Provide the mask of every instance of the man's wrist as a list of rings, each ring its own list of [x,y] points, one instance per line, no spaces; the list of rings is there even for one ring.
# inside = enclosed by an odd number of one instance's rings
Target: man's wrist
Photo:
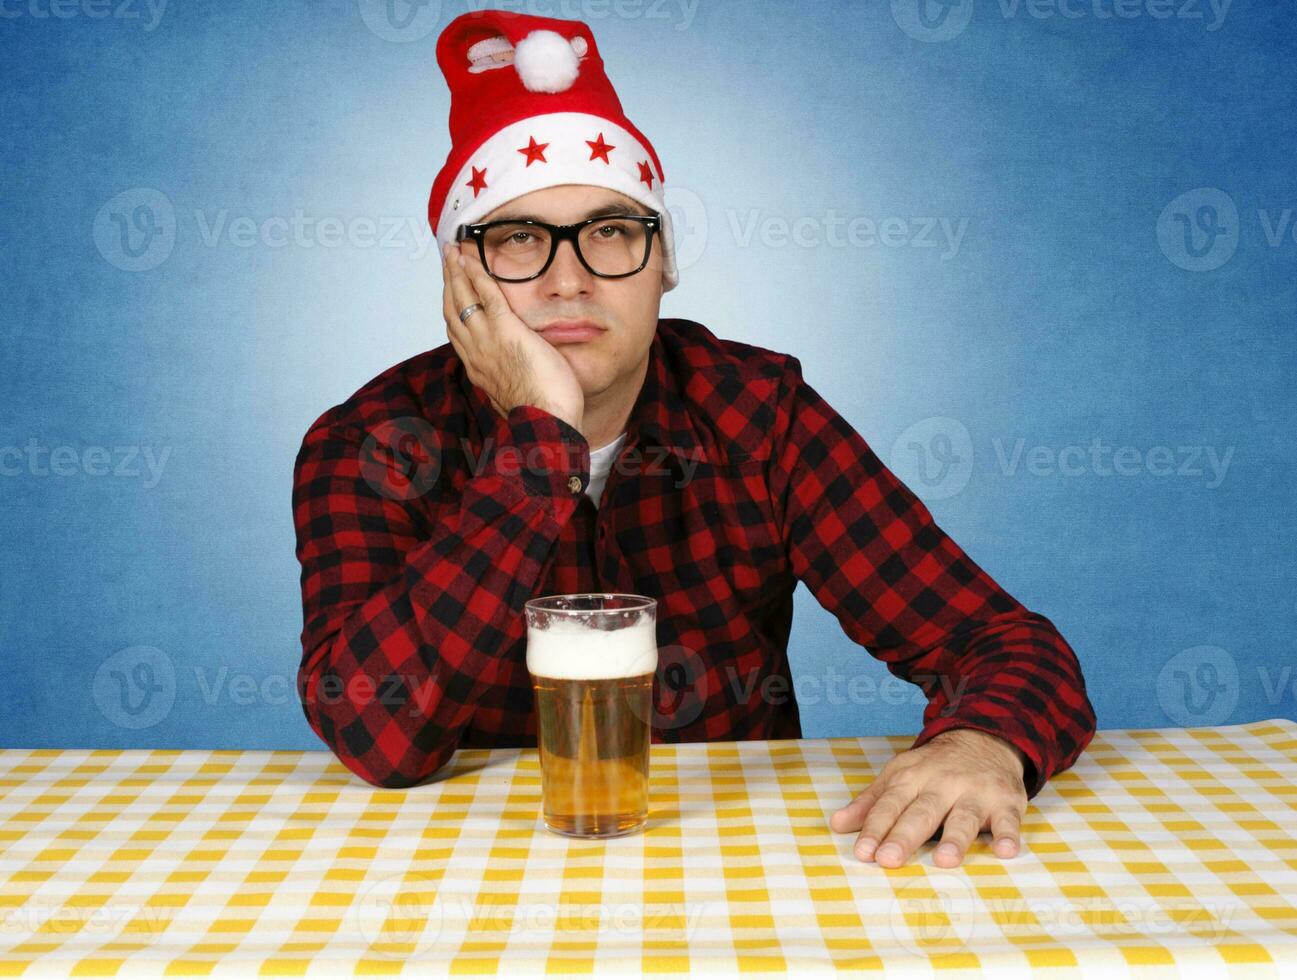
[[[1020,776],[1026,775],[1027,759],[1023,751],[1003,737],[974,728],[952,728],[939,733],[928,740],[933,742],[948,741],[972,741],[990,745],[1002,750],[1006,749],[1018,763]]]
[[[578,431],[582,430],[583,412],[574,411],[567,407],[549,404],[539,400],[530,403],[535,407],[539,408],[551,414],[565,422]]]

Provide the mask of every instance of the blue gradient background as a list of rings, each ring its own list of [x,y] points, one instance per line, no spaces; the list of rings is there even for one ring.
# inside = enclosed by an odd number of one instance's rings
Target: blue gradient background
[[[702,2],[692,9],[673,3],[511,5],[589,21],[629,116],[657,145],[686,263],[662,314],[699,320],[719,335],[797,354],[807,378],[927,502],[941,525],[1008,590],[1055,622],[1080,655],[1101,728],[1160,727],[1297,717],[1297,563],[1294,559],[1294,271],[1297,267],[1293,7],[1237,0],[1218,18],[1209,5],[1132,6],[1136,16],[1114,17],[1112,0],[1054,9],[965,0],[931,31],[914,19],[913,0],[884,3]],[[444,341],[438,263],[423,216],[429,184],[446,156],[447,90],[433,58],[437,34],[465,5],[429,3],[402,37],[384,29],[373,3],[171,3],[151,30],[148,17],[40,16],[48,0],[8,3],[0,27],[7,95],[1,108],[6,273],[0,280],[3,393],[0,447],[0,645],[9,666],[0,712],[0,745],[320,748],[293,694],[301,616],[290,506],[292,462],[308,423],[389,365]],[[806,736],[917,732],[917,688],[857,688],[857,698],[803,697]],[[1098,438],[1110,450],[1199,447],[1230,455],[1225,475],[1159,474],[1142,461],[1131,475],[1028,466],[1032,446],[1050,457]],[[800,586],[791,652],[796,677],[889,677]],[[144,200],[142,188],[155,190],[154,267],[138,271],[105,229]],[[93,475],[80,460],[102,446],[116,465],[147,448],[165,462],[155,480],[139,456],[136,476]],[[1188,221],[1214,267],[1196,271],[1177,237]],[[851,245],[837,219],[896,227]],[[365,223],[403,222],[390,247],[365,239]],[[920,230],[928,218],[965,229],[957,245]],[[300,243],[280,238],[297,212],[311,222]],[[778,221],[798,223],[800,243],[778,237]],[[129,711],[157,686],[152,716]],[[1238,217],[1199,209],[1225,198]],[[337,219],[339,245],[317,223]],[[1017,469],[1000,461],[1021,440]],[[65,476],[47,470],[58,446]]]

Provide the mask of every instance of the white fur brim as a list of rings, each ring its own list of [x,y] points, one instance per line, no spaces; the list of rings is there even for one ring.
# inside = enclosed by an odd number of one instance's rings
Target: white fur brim
[[[451,185],[437,224],[438,246],[453,242],[457,226],[476,222],[505,203],[531,191],[564,184],[587,184],[617,191],[664,216],[659,238],[663,252],[663,287],[665,292],[678,284],[674,235],[661,184],[649,153],[628,131],[604,118],[583,113],[552,113],[528,118],[499,130],[474,153]],[[600,156],[592,159],[587,140],[595,141],[601,132],[605,143],[613,146],[607,164]],[[543,162],[538,159],[527,165],[527,156],[518,150],[528,146],[533,136],[537,144],[546,144]],[[470,182],[474,168],[485,173],[486,186],[475,197]],[[651,190],[640,178],[640,162],[647,162],[653,178]]]

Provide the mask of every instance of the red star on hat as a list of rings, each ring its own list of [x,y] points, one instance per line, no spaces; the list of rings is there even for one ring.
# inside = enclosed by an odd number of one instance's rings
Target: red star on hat
[[[537,144],[533,136],[529,136],[529,144],[527,147],[519,148],[517,152],[525,154],[527,158],[526,165],[529,167],[531,163],[538,159],[541,162],[548,162],[544,156],[544,150],[550,143]]]
[[[486,168],[480,171],[476,167],[472,167],[472,179],[465,183],[474,189],[474,197],[476,198],[479,192],[487,187],[485,179]]]
[[[653,180],[653,176],[647,161],[638,162],[639,172],[639,179],[647,184],[651,189]]]
[[[604,142],[603,132],[599,132],[596,141],[585,141],[591,148],[591,153],[590,160],[601,159],[606,163],[610,163],[607,153],[616,147]]]

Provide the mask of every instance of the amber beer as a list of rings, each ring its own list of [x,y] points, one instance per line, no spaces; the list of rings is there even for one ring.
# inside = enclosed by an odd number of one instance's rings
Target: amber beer
[[[653,680],[657,665],[656,600],[644,596],[617,594],[578,594],[534,599],[527,602],[527,662],[535,695],[544,823],[551,831],[567,836],[589,838],[616,837],[643,829],[647,821]]]

